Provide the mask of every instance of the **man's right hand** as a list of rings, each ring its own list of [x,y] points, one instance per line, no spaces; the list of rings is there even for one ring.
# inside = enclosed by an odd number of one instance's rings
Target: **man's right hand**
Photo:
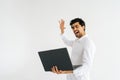
[[[59,70],[57,66],[53,66],[51,69],[52,72],[58,74],[69,74],[74,72],[71,70]]]
[[[62,18],[59,22],[61,33],[62,35],[64,32],[65,27],[64,26],[65,22]]]

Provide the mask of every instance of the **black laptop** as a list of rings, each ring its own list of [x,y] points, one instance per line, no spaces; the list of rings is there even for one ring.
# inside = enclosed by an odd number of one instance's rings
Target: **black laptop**
[[[57,66],[59,70],[73,70],[72,64],[68,53],[67,48],[58,48],[60,49],[56,49],[43,51],[38,52],[39,55],[42,63],[45,71],[51,71],[51,69],[53,66]]]

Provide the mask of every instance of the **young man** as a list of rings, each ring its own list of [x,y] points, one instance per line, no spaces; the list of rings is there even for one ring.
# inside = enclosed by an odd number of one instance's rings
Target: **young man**
[[[62,41],[63,39],[64,43],[71,47],[72,47],[72,49],[71,60],[73,65],[82,65],[78,67],[71,71],[63,71],[58,69],[57,66],[54,66],[51,68],[53,73],[60,74],[67,74],[67,80],[89,80],[89,72],[93,62],[95,50],[95,46],[91,39],[89,38],[88,37],[88,36],[85,31],[85,22],[80,18],[76,18],[72,20],[71,19],[70,26],[71,24],[71,29],[72,29],[76,37],[76,39],[72,41],[71,41],[67,39],[66,38],[64,35],[64,31],[65,29],[64,24],[65,24],[64,20],[60,20],[59,22],[61,33]]]

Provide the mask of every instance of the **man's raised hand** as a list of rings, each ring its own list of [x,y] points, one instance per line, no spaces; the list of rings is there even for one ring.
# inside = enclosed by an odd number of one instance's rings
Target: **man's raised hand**
[[[64,32],[65,26],[64,28],[65,22],[62,18],[59,22],[60,30],[61,30],[61,34],[65,33]]]

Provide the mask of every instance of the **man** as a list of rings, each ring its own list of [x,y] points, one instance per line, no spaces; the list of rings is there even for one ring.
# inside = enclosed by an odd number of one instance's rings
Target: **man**
[[[73,65],[82,65],[80,66],[79,66],[73,70],[67,71],[63,71],[58,69],[57,66],[53,66],[51,69],[52,69],[52,72],[59,74],[67,74],[67,80],[89,80],[89,72],[92,65],[95,51],[95,46],[91,39],[88,38],[88,36],[85,31],[85,22],[80,18],[76,18],[72,20],[71,20],[70,24],[73,31],[76,37],[76,39],[72,41],[71,41],[67,39],[66,38],[64,35],[64,31],[65,29],[64,24],[65,24],[64,20],[61,19],[59,22],[61,33],[62,40],[63,40],[66,45],[67,43],[67,45],[72,47],[72,49],[71,60]]]

